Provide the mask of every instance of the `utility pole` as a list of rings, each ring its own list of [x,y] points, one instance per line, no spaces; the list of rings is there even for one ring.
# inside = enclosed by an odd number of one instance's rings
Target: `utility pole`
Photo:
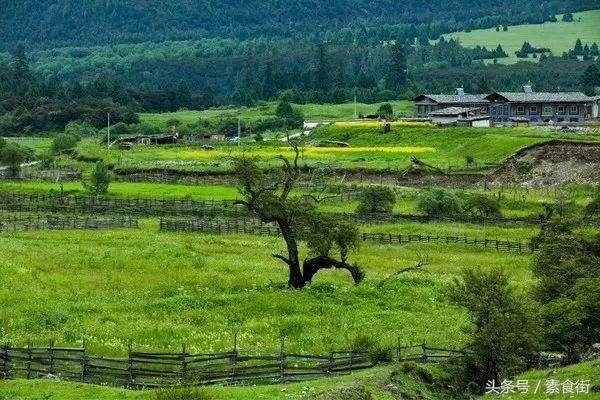
[[[358,117],[357,112],[356,95],[355,93],[354,98],[354,119],[357,119]]]
[[[110,148],[110,113],[108,113],[107,116],[107,147]]]
[[[238,116],[238,139],[237,137],[238,146],[241,146],[241,113],[239,113]]]

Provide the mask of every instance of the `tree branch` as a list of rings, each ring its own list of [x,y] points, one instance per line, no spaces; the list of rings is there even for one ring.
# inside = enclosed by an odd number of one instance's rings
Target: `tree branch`
[[[364,273],[359,266],[349,264],[345,262],[336,260],[327,256],[318,256],[310,259],[305,259],[303,266],[303,276],[305,282],[311,282],[314,275],[321,269],[339,268],[348,270],[351,274],[353,279],[356,284],[360,283],[364,278]]]
[[[273,257],[279,259],[283,261],[287,264],[289,265],[290,263],[288,259],[281,255],[277,254],[272,254]]]

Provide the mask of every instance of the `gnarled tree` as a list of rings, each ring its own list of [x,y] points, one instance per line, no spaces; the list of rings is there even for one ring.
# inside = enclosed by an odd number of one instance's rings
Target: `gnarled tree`
[[[258,158],[244,155],[234,158],[234,168],[238,181],[238,188],[244,199],[237,202],[245,207],[254,216],[264,223],[274,223],[278,225],[287,247],[287,255],[273,254],[274,257],[286,263],[289,269],[288,286],[295,288],[303,288],[319,270],[329,268],[340,268],[348,270],[357,284],[363,279],[364,274],[359,266],[348,263],[347,259],[349,251],[358,247],[360,240],[360,236],[354,223],[342,219],[331,214],[325,214],[317,211],[317,203],[322,200],[321,196],[291,194],[302,173],[298,164],[299,152],[298,142],[290,141],[294,150],[294,158],[290,160],[282,156],[277,157],[282,161],[282,168],[275,172],[268,173],[260,169]],[[310,251],[311,258],[305,258],[301,266],[298,242],[305,242]],[[341,259],[336,259],[332,255],[337,249]]]

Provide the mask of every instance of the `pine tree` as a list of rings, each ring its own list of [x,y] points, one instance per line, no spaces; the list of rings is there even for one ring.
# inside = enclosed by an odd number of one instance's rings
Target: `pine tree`
[[[388,78],[388,88],[395,90],[400,90],[406,85],[407,71],[406,73],[407,64],[404,46],[402,45],[401,41],[397,40],[390,48],[390,60]]]
[[[24,43],[20,42],[16,47],[13,56],[11,65],[13,82],[13,90],[18,95],[24,95],[32,91],[33,87],[33,76],[30,70],[26,53],[26,47]]]
[[[581,55],[583,52],[583,48],[581,40],[578,37],[577,39],[574,47],[574,51],[576,55]]]
[[[314,88],[318,90],[326,91],[329,87],[329,78],[330,80],[329,71],[329,63],[326,46],[324,43],[319,43],[317,50],[317,63],[316,68],[314,72]]]
[[[586,95],[593,96],[595,93],[595,87],[600,85],[600,71],[595,64],[591,64],[583,73],[580,79],[581,89]]]
[[[178,108],[187,108],[191,107],[192,99],[190,90],[186,81],[183,80],[178,83],[177,92]]]
[[[478,82],[477,87],[477,92],[483,94],[492,92],[487,81],[484,76],[481,76]]]
[[[275,95],[276,91],[276,85],[275,80],[273,74],[273,64],[272,60],[268,60],[265,65],[264,76],[262,86],[262,94],[263,98],[270,99]]]

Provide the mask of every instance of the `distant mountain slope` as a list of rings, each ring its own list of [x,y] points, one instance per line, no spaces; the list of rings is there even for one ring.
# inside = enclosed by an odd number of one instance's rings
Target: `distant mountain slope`
[[[528,41],[535,48],[549,48],[556,56],[560,56],[563,52],[573,48],[577,39],[581,39],[582,43],[590,45],[595,42],[600,45],[600,9],[574,14],[574,22],[561,22],[560,17],[558,22],[548,22],[541,25],[531,25],[531,24],[512,26],[505,32],[501,30],[497,31],[493,28],[482,30],[474,30],[470,32],[455,32],[443,35],[446,40],[451,38],[458,39],[463,46],[473,49],[476,45],[485,46],[489,49],[495,48],[499,43],[510,57],[498,59],[502,63],[513,63],[519,61],[514,52],[520,50],[524,41]],[[528,61],[534,60],[531,56]]]
[[[367,26],[389,32],[385,24],[392,26],[403,24],[427,25],[427,34],[431,37],[465,27],[483,28],[505,23],[541,22],[558,12],[600,8],[600,0],[542,0],[534,2],[517,0],[481,0],[476,3],[465,0],[429,1],[417,0],[381,0],[377,2],[366,0],[179,0],[172,1],[153,0],[0,0],[0,50],[9,50],[20,40],[29,42],[30,46],[46,48],[73,45],[108,44],[223,37],[241,39],[260,36],[292,36],[309,34],[322,35],[328,31],[334,32],[346,27],[356,31]]]

